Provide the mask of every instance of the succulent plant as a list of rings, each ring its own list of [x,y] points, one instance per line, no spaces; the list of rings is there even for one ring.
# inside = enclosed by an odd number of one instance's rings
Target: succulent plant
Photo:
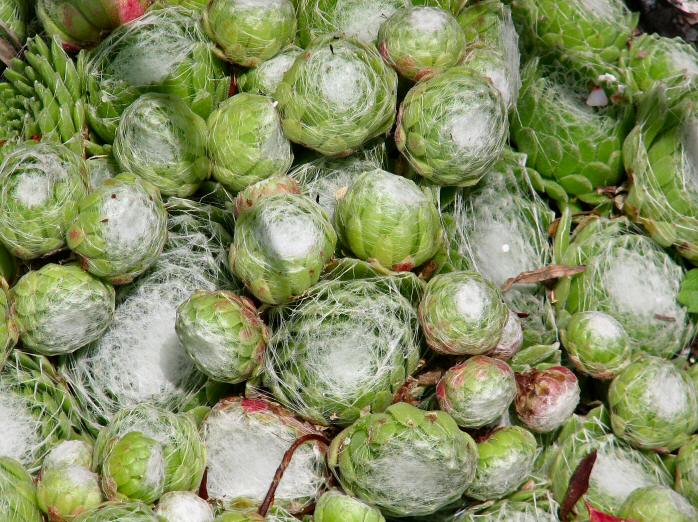
[[[284,74],[290,69],[297,58],[303,53],[303,49],[295,45],[291,44],[283,49],[273,57],[262,62],[254,68],[246,71],[237,77],[239,91],[266,96],[274,96],[276,89],[283,79]]]
[[[97,507],[101,504],[103,499],[98,476],[89,469],[79,465],[68,465],[70,466],[42,470],[37,486],[36,496],[39,507],[52,520],[60,520],[71,521],[84,512]]]
[[[16,324],[24,348],[35,353],[51,356],[71,353],[85,346],[99,338],[111,324],[115,308],[115,292],[112,286],[99,280],[75,265],[48,264],[36,271],[30,271],[21,278],[12,290]]]
[[[165,522],[214,522],[214,512],[211,506],[204,500],[193,492],[170,492],[164,494],[160,499],[154,513]]]
[[[360,259],[377,262],[383,267],[396,271],[410,271],[430,260],[442,244],[443,236],[438,210],[429,192],[419,188],[414,181],[377,169],[362,173],[343,194],[340,188],[335,216],[335,222],[342,244]]]
[[[25,522],[43,522],[43,517],[36,500],[36,488],[31,477],[19,462],[11,458],[2,456],[0,460],[0,491],[3,500],[0,504],[0,516],[9,521],[18,520]]]
[[[326,36],[314,40],[296,60],[276,89],[274,97],[278,102],[284,133],[290,140],[329,156],[345,156],[350,154],[370,139],[387,133],[394,123],[397,98],[397,75],[383,60],[375,49],[366,44],[336,36]]]
[[[348,495],[343,494],[336,490],[330,490],[322,495],[316,505],[314,515],[314,522],[385,522],[384,518],[379,510],[364,503]]]
[[[555,366],[549,369],[541,370],[534,369],[516,374],[518,392],[515,401],[515,409],[520,420],[531,430],[538,433],[545,433],[553,431],[559,427],[571,416],[580,400],[580,389],[577,378],[571,370],[561,366]]]
[[[678,493],[667,487],[650,486],[635,491],[630,495],[619,511],[621,517],[639,522],[659,522],[667,519],[678,522],[689,522],[695,520],[698,516],[698,510]]]

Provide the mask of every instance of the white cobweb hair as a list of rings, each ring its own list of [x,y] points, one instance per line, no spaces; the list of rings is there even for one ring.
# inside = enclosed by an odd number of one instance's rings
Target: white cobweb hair
[[[169,221],[169,237],[163,253],[154,266],[148,273],[120,293],[113,324],[101,339],[88,348],[63,361],[62,370],[90,422],[105,423],[120,409],[146,401],[169,410],[177,411],[186,405],[205,383],[205,377],[198,372],[179,342],[174,328],[177,307],[197,289],[210,290],[233,287],[226,268],[226,251],[229,238],[211,233],[217,226],[216,222],[186,212],[171,215]]]

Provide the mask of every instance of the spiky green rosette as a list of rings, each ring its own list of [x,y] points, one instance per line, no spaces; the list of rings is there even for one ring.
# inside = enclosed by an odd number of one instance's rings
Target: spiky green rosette
[[[87,115],[90,126],[106,143],[113,143],[117,126],[125,109],[142,94],[149,92],[169,94],[182,98],[196,114],[206,119],[220,101],[226,98],[229,83],[223,62],[215,56],[212,44],[199,28],[197,13],[183,8],[172,7],[164,9],[151,11],[144,16],[117,29],[91,53],[86,68],[87,99],[88,107]]]
[[[163,492],[176,491],[193,491],[198,489],[206,466],[206,449],[193,416],[189,414],[175,414],[145,403],[136,406],[125,409],[116,414],[109,425],[100,431],[96,441],[95,452],[95,461],[100,471],[105,466],[110,466],[116,462],[107,463],[110,458],[118,458],[111,454],[116,448],[119,453],[119,465],[128,466],[130,461],[140,457],[136,449],[136,445],[153,458],[153,468],[146,466],[147,459],[140,463],[153,472],[159,466],[156,443],[161,446],[160,454],[164,462],[164,481]],[[125,466],[119,471],[125,473],[118,478],[124,479],[122,484],[127,485],[130,472]],[[131,435],[125,442],[124,437],[131,432],[138,432],[138,436]],[[134,451],[133,456],[128,450],[128,445],[133,445]],[[140,474],[136,473],[133,477],[137,481]]]
[[[529,478],[533,471],[538,449],[536,440],[530,432],[518,426],[510,426],[498,429],[478,444],[479,459],[474,480],[466,491],[465,495],[483,501],[507,496],[515,491]]]
[[[466,428],[478,428],[495,423],[507,410],[516,396],[516,382],[513,370],[506,362],[485,356],[478,355],[468,359],[464,362],[451,367],[443,376],[437,385],[436,393],[440,408],[450,414],[459,426]]]
[[[498,0],[485,0],[468,6],[461,11],[457,19],[465,34],[467,44],[463,62],[473,69],[481,72],[484,76],[488,77],[500,92],[507,107],[511,110],[516,106],[521,83],[520,66],[519,37],[512,19],[511,8]]]
[[[0,516],[4,521],[43,522],[43,516],[36,501],[36,489],[32,478],[18,461],[3,455],[0,459],[0,494],[3,498],[0,502]]]
[[[256,67],[245,72],[237,77],[239,91],[266,96],[273,96],[279,83],[281,83],[284,75],[291,67],[297,58],[303,53],[303,49],[293,44],[284,48],[275,56],[261,63]]]
[[[557,2],[553,0],[514,0],[512,4],[512,10],[516,21],[523,30],[522,34],[524,41],[532,52],[560,60],[568,66],[580,70],[591,80],[595,80],[598,75],[610,72],[616,72],[618,63],[638,23],[639,14],[631,12],[623,0],[582,0],[574,2]]]
[[[558,67],[544,67],[535,58],[523,68],[523,83],[516,111],[511,123],[512,137],[519,151],[528,155],[528,165],[540,173],[542,188],[550,197],[562,204],[573,198],[592,205],[604,203],[609,199],[596,191],[620,184],[623,178],[622,144],[632,125],[633,111],[629,103],[620,106],[592,107],[587,104],[588,89],[586,84],[573,76],[571,72]]]
[[[439,411],[423,411],[405,403],[398,403],[389,407],[386,412],[364,416],[336,436],[331,445],[328,456],[328,465],[338,478],[345,491],[370,504],[379,507],[384,514],[398,517],[430,515],[460,498],[474,477],[477,460],[477,446],[470,436],[460,430],[455,422],[447,413]],[[431,480],[411,481],[408,476],[431,477]]]
[[[250,378],[263,361],[268,335],[268,330],[251,301],[227,291],[197,291],[178,308],[176,328],[179,340],[189,356],[201,371],[216,381],[234,383],[242,382]]]
[[[695,142],[698,137],[698,96],[695,90],[684,91],[680,94],[668,92],[667,88],[659,87],[646,96],[641,106],[637,124],[626,139],[623,150],[625,166],[629,174],[630,189],[624,201],[623,211],[636,223],[643,227],[656,243],[664,247],[673,247],[684,257],[693,263],[698,263],[698,159],[695,148]]]
[[[66,143],[74,152],[82,153],[84,135],[86,131],[85,105],[82,80],[84,73],[84,56],[80,55],[75,61],[63,50],[57,41],[53,40],[48,44],[38,35],[28,41],[23,57],[14,59],[4,73],[5,77],[12,86],[26,113],[22,119],[23,127],[22,134],[25,139],[39,138],[43,141]]]
[[[429,7],[417,7],[413,8],[403,8],[397,11],[382,25],[378,35],[377,45],[383,58],[402,76],[410,80],[415,81],[433,76],[459,63],[464,56],[466,39],[464,32],[454,17],[445,10]]]
[[[638,93],[647,94],[658,84],[662,85],[667,91],[670,97],[687,89],[695,88],[698,71],[698,52],[694,46],[679,38],[669,38],[656,34],[642,34],[630,42],[627,63],[634,90]]]
[[[654,522],[662,519],[674,522],[691,522],[698,519],[698,510],[684,497],[667,486],[649,486],[634,491],[628,498],[619,511],[619,515],[625,519],[641,522]]]
[[[70,465],[59,468],[42,469],[37,485],[37,499],[40,509],[52,520],[61,520],[71,521],[78,515],[88,510],[95,508],[100,505],[103,499],[98,476],[88,468],[78,465]]]
[[[12,85],[3,81],[0,85],[0,138],[5,142],[15,141],[23,135],[24,126],[27,113],[24,107],[24,98],[17,93]],[[6,152],[0,148],[0,160]]]
[[[465,66],[456,66],[435,77],[419,83],[410,90],[400,106],[395,139],[398,148],[416,171],[430,182],[438,185],[457,186],[472,186],[478,183],[487,172],[500,158],[504,150],[508,130],[507,111],[502,96],[489,79]]]
[[[230,264],[233,272],[259,300],[271,304],[282,304],[300,295],[318,281],[325,265],[333,255],[336,244],[336,234],[324,211],[315,203],[306,197],[297,195],[279,194],[261,200],[237,221],[233,244],[230,250]]]
[[[417,368],[420,355],[419,342],[415,332],[418,328],[416,311],[408,299],[400,294],[397,283],[387,278],[350,281],[329,281],[319,283],[295,305],[275,310],[271,318],[274,334],[271,340],[264,372],[264,382],[278,400],[304,418],[321,425],[348,425],[365,412],[381,412],[391,404],[395,394]]]
[[[614,432],[633,446],[642,449],[653,449],[669,452],[679,448],[698,427],[698,392],[686,373],[671,362],[656,357],[646,356],[626,367],[613,381],[609,389],[608,399],[611,416],[611,422]]]
[[[438,211],[430,192],[421,188],[411,180],[377,168],[362,174],[347,188],[337,192],[338,201],[335,216],[335,223],[341,242],[358,258],[379,263],[383,267],[397,271],[409,271],[429,261],[441,246],[443,241],[443,234]]]
[[[116,284],[124,284],[146,271],[155,262],[162,251],[167,238],[167,213],[157,189],[149,183],[131,174],[121,174],[105,182],[80,202],[77,216],[67,232],[67,242],[70,249],[80,256],[84,268],[96,276],[109,280]]]
[[[597,379],[610,380],[630,363],[632,353],[630,339],[621,324],[611,316],[602,312],[591,311],[574,313],[561,332],[561,340],[572,362],[578,370]]]
[[[46,143],[19,146],[6,157],[0,168],[0,207],[3,211],[0,215],[0,239],[14,256],[28,260],[54,253],[64,247],[66,230],[77,214],[79,200],[87,193],[83,159],[63,145]]]
[[[67,50],[74,50],[95,45],[107,34],[112,30],[143,15],[153,0],[92,0],[88,2],[77,0],[37,0],[37,16],[48,34],[57,38]]]
[[[15,350],[10,355],[0,376],[0,416],[4,419],[3,430],[3,437],[0,441],[0,455],[13,458],[19,461],[32,472],[37,472],[44,457],[53,445],[61,441],[76,438],[77,430],[81,430],[81,420],[75,407],[74,400],[56,370],[45,357],[32,355]]]
[[[560,263],[569,266],[586,266],[586,270],[581,274],[561,279],[555,290],[559,310],[565,310],[571,314],[582,311],[601,311],[615,318],[624,328],[630,339],[632,348],[654,355],[669,358],[686,346],[694,331],[694,325],[685,308],[678,303],[677,298],[685,271],[664,251],[648,238],[639,234],[626,219],[591,218],[576,229],[569,245],[560,249]]]
[[[375,48],[356,40],[333,36],[324,36],[313,41],[284,76],[274,95],[281,113],[283,130],[290,140],[329,156],[345,156],[350,154],[371,138],[386,134],[394,124],[397,96],[397,75],[382,59]]]
[[[452,355],[477,355],[486,353],[495,348],[500,340],[509,316],[509,311],[498,288],[476,272],[452,272],[434,277],[429,282],[419,307],[420,322],[428,344],[434,350],[440,353]]]
[[[84,513],[75,519],[74,522],[160,522],[159,519],[151,509],[146,505],[142,503],[116,502],[108,502],[97,508]]]
[[[23,347],[32,352],[50,356],[71,353],[100,338],[112,322],[115,306],[115,292],[112,286],[103,282],[75,265],[46,264],[40,269],[26,273],[12,289],[16,323]]]
[[[210,163],[207,157],[207,142],[208,136],[205,120],[193,112],[181,98],[171,95],[149,93],[142,96],[135,101],[124,111],[116,133],[113,152],[116,160],[123,170],[134,174],[153,184],[166,196],[189,197],[198,189],[199,185],[210,176]]]
[[[542,268],[552,263],[552,250],[549,243],[548,229],[555,216],[547,203],[537,196],[532,186],[524,164],[525,158],[507,150],[504,160],[498,163],[474,190],[457,192],[452,209],[443,212],[446,232],[450,242],[446,269],[461,269],[477,271],[499,286],[522,273]],[[525,347],[544,344],[552,344],[558,340],[554,309],[543,286],[534,284],[518,284],[503,294],[504,299],[508,306],[521,317]]]
[[[330,490],[322,495],[316,505],[314,516],[315,522],[339,522],[340,520],[346,522],[385,522],[384,518],[379,510],[337,490]]]
[[[220,48],[224,56],[230,61],[245,67],[255,67],[265,60],[272,58],[284,47],[292,43],[296,32],[296,17],[294,6],[290,0],[256,0],[252,2],[248,0],[212,0],[203,12],[202,24],[208,35]]]
[[[259,507],[264,499],[277,469],[285,453],[295,441],[306,435],[319,435],[311,425],[300,421],[288,411],[273,403],[264,400],[233,397],[219,402],[205,420],[202,427],[208,458],[207,487],[209,501],[226,509]],[[313,439],[297,449],[276,490],[275,505],[294,513],[301,512],[316,500],[326,483],[326,471],[324,455],[319,444]],[[236,471],[242,469],[254,471],[243,475]]]
[[[208,119],[208,128],[209,134],[208,149],[211,160],[213,177],[227,188],[236,192],[243,190],[252,184],[272,176],[286,174],[293,161],[293,155],[290,143],[283,133],[275,102],[269,97],[246,93],[241,93],[222,103],[219,107]]]
[[[101,466],[102,478],[102,487],[109,499],[126,499],[145,502],[151,504],[159,499],[163,493],[165,485],[165,465],[164,448],[159,442],[137,431],[131,431],[119,438],[112,439],[107,445]]]

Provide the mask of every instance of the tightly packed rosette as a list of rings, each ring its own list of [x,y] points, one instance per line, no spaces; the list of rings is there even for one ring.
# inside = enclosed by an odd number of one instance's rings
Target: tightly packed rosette
[[[630,219],[643,227],[656,243],[664,247],[673,247],[684,257],[694,263],[698,262],[698,179],[696,175],[698,160],[695,150],[695,144],[698,137],[698,97],[694,90],[673,96],[679,101],[669,102],[666,89],[658,88],[646,97],[641,107],[637,125],[626,139],[623,151],[625,164],[629,174],[630,188],[623,209]]]
[[[498,288],[476,272],[452,272],[436,276],[430,280],[419,307],[420,322],[428,344],[434,350],[440,353],[451,355],[478,355],[487,353],[497,346],[509,318],[509,311]]]
[[[286,174],[293,161],[293,155],[290,143],[283,133],[275,102],[269,97],[246,93],[241,93],[225,101],[208,119],[209,140],[208,146],[213,178],[232,191],[240,191],[257,182],[273,176]]]
[[[698,392],[686,373],[671,362],[656,357],[644,356],[627,367],[612,381],[608,394],[612,426],[615,434],[636,448],[670,452],[680,447],[698,427]]]
[[[554,214],[546,202],[536,195],[522,162],[524,158],[507,150],[504,160],[496,165],[475,189],[456,193],[452,210],[442,213],[447,223],[446,231],[450,241],[449,263],[454,267],[477,271],[499,286],[522,273],[544,268],[552,263],[552,250],[549,243],[548,229],[554,218]],[[517,284],[503,294],[505,301],[512,311],[520,315],[524,346],[551,344],[557,341],[557,330],[554,311],[544,286],[535,284]]]
[[[264,370],[264,383],[279,401],[308,420],[321,425],[348,425],[365,412],[383,412],[392,402],[394,396],[417,367],[420,355],[417,315],[412,303],[401,295],[396,282],[386,278],[320,282],[295,305],[273,311],[271,323],[274,329]]]
[[[577,377],[573,372],[563,366],[554,366],[547,369],[533,369],[516,374],[516,379],[518,390],[515,400],[515,410],[522,423],[531,430],[537,433],[548,433],[560,427],[572,415],[580,400],[580,389]]]
[[[219,47],[222,53],[229,61],[245,67],[255,67],[265,60],[272,58],[283,48],[294,40],[296,29],[296,16],[292,2],[288,0],[212,0],[203,12],[202,24],[208,35]]]
[[[161,253],[167,239],[167,213],[156,187],[132,174],[121,174],[107,181],[80,201],[77,215],[67,232],[67,245],[80,257],[83,267],[95,276],[104,278],[116,284],[128,283],[151,267]]]
[[[659,516],[673,522],[690,522],[698,519],[698,510],[684,497],[667,486],[650,486],[636,490],[630,495],[619,511],[619,516],[625,519],[641,522],[653,522]]]
[[[419,83],[409,91],[400,107],[395,138],[397,147],[416,171],[430,182],[438,185],[471,186],[476,185],[502,155],[508,134],[507,110],[501,95],[490,80],[466,66],[456,66],[437,76]]]
[[[510,7],[497,0],[485,0],[468,6],[461,11],[457,19],[465,34],[467,43],[464,61],[468,66],[478,71],[491,80],[495,87],[500,91],[505,103],[510,110],[516,106],[521,85],[519,39],[513,20]]]
[[[332,36],[325,36],[312,41],[283,78],[274,95],[281,115],[284,133],[290,140],[329,156],[348,155],[370,139],[387,133],[394,123],[397,100],[397,75],[382,59],[375,48],[355,40]]]
[[[102,475],[102,487],[109,499],[122,500],[127,499],[152,503],[158,500],[163,493],[165,482],[165,463],[162,445],[153,439],[139,432],[130,432],[119,438],[109,442],[101,469]]]
[[[563,205],[573,197],[589,204],[597,204],[605,202],[607,198],[596,190],[617,185],[622,181],[624,172],[622,154],[623,141],[632,126],[633,110],[629,104],[595,107],[587,103],[588,92],[587,85],[570,71],[561,67],[547,67],[535,59],[525,66],[522,73],[523,81],[516,112],[511,121],[512,138],[520,152],[527,154],[529,166],[536,169],[542,177],[542,187],[549,196]]]
[[[3,210],[0,214],[0,240],[15,257],[28,260],[54,253],[64,248],[66,230],[77,214],[79,201],[86,195],[87,189],[84,179],[84,163],[80,157],[65,146],[47,143],[36,145],[23,145],[18,147],[5,158],[0,167],[0,206]]]
[[[264,61],[254,68],[246,71],[237,77],[239,91],[266,96],[274,96],[276,89],[283,79],[284,74],[290,69],[297,58],[303,53],[303,49],[293,44],[284,48],[274,57]]]
[[[560,249],[560,261],[567,266],[586,266],[584,273],[561,279],[555,291],[559,309],[573,314],[584,311],[600,311],[612,316],[621,324],[630,338],[632,348],[654,355],[669,358],[686,346],[693,333],[694,327],[687,311],[676,299],[685,274],[683,268],[647,237],[641,235],[624,219],[591,218],[576,229],[569,245]]]
[[[475,478],[466,491],[465,495],[482,501],[502,498],[516,491],[529,477],[533,473],[534,463],[538,453],[538,446],[535,438],[529,431],[517,426],[510,426],[497,429],[485,439],[478,443],[478,450],[479,458]]]
[[[578,312],[572,315],[567,323],[561,331],[561,339],[567,353],[575,367],[581,372],[600,380],[610,380],[630,363],[630,358],[632,353],[630,339],[621,324],[611,316],[602,312],[587,311],[589,312]]]
[[[50,356],[71,353],[100,338],[112,322],[115,306],[115,291],[111,285],[100,280],[75,265],[46,264],[40,269],[26,273],[12,289],[16,325],[24,348],[35,353]]]
[[[415,7],[413,8],[403,8],[395,12],[380,28],[377,45],[383,58],[402,76],[412,81],[416,81],[433,76],[459,63],[464,56],[466,39],[464,32],[453,15],[442,9],[430,7]]]
[[[548,0],[518,0],[511,3],[515,19],[523,30],[522,37],[530,50],[544,56],[549,55],[562,61],[568,66],[584,72],[591,79],[610,71],[615,72],[615,68],[635,30],[639,17],[638,13],[632,13],[623,0],[587,0],[561,3]]]
[[[181,344],[198,369],[216,381],[234,383],[243,382],[253,375],[262,362],[268,336],[268,330],[251,301],[227,291],[210,292],[199,290],[179,307],[175,327]]]
[[[275,404],[259,399],[228,398],[221,401],[213,409],[203,423],[202,430],[208,457],[207,486],[209,501],[226,509],[258,507],[264,499],[285,453],[297,440],[307,435],[318,435],[311,425],[299,421],[291,413]],[[317,440],[311,440],[297,449],[276,490],[275,505],[295,513],[301,512],[317,499],[326,482],[324,454]]]
[[[477,355],[449,369],[441,379],[436,388],[436,393],[440,408],[450,414],[461,427],[468,428],[480,428],[497,422],[501,416],[505,414],[516,395],[516,383],[514,372],[506,362],[481,355]]]
[[[261,200],[237,221],[234,241],[230,250],[230,265],[235,274],[258,299],[268,304],[281,304],[299,296],[318,281],[325,265],[333,255],[336,244],[336,234],[324,211],[315,203],[304,196],[284,194],[278,194]]]
[[[364,173],[354,180],[346,190],[340,189],[337,194],[338,201],[335,216],[335,222],[341,242],[359,259],[376,262],[386,268],[397,271],[410,271],[430,260],[442,245],[443,235],[439,213],[431,193],[408,179],[376,168]]]
[[[200,28],[196,13],[187,9],[172,7],[165,9],[151,11],[144,16],[116,30],[90,53],[86,66],[87,113],[90,126],[104,142],[113,142],[118,124],[125,109],[141,95],[147,92],[156,92],[178,96],[199,116],[206,118],[227,95],[229,83],[223,62],[215,56],[213,44],[207,39]]]
[[[94,457],[97,471],[104,473],[105,490],[109,493],[114,485],[120,482],[125,486],[133,487],[132,492],[137,492],[137,482],[129,483],[129,474],[133,473],[134,482],[143,480],[144,496],[152,495],[152,491],[148,491],[146,479],[156,476],[137,472],[133,467],[130,471],[127,467],[143,465],[143,471],[156,472],[158,479],[161,468],[164,473],[164,483],[160,484],[160,493],[172,491],[194,491],[199,488],[206,466],[206,448],[199,432],[195,416],[188,414],[175,414],[145,403],[122,410],[115,415],[110,424],[99,432],[96,442]],[[112,467],[121,474],[115,478],[111,476]],[[148,459],[153,459],[150,468]]]
[[[670,95],[679,94],[686,89],[695,88],[698,71],[698,52],[694,46],[679,38],[669,38],[655,34],[643,34],[630,41],[627,62],[633,88],[638,92],[648,94],[656,85],[662,85]]]
[[[526,494],[521,498],[515,497],[494,502],[481,503],[457,513],[452,518],[453,522],[482,522],[503,521],[559,522],[558,514],[559,506],[546,490],[537,489]]]
[[[76,516],[84,512],[97,507],[102,503],[103,498],[98,475],[88,468],[78,465],[68,465],[58,468],[42,469],[37,485],[37,502],[41,510],[52,520],[74,520]]]
[[[458,500],[474,478],[478,455],[476,444],[468,434],[460,430],[455,422],[447,413],[439,411],[424,411],[405,403],[395,403],[384,412],[363,416],[333,439],[328,456],[328,463],[346,492],[380,509],[382,513],[393,517],[428,516]],[[417,476],[423,480],[412,481]]]
[[[98,44],[106,33],[143,15],[153,0],[92,0],[88,2],[72,0],[38,0],[36,8],[38,17],[47,33],[58,38],[68,50],[73,50]]]
[[[205,121],[191,110],[181,99],[173,95],[155,94],[145,94],[139,98],[124,111],[118,126],[114,143],[114,157],[123,170],[133,173],[156,186],[163,194],[184,197],[192,195],[203,181],[209,178],[211,167],[207,154],[207,145],[208,135]]]

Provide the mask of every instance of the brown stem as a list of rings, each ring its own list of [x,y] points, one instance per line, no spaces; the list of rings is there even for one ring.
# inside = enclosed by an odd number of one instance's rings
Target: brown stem
[[[281,463],[277,469],[269,489],[257,513],[262,516],[266,515],[274,501],[275,493],[284,474],[291,461],[294,454],[297,449],[304,444],[310,441],[317,441],[327,447],[330,443],[328,439],[322,435],[318,434],[308,434],[297,439],[289,449],[285,453],[282,459]]]
[[[515,284],[524,284],[543,283],[585,272],[585,266],[578,266],[574,267],[561,265],[551,265],[546,267],[531,271],[525,272],[507,280],[502,286],[502,291],[506,292],[512,288]]]

